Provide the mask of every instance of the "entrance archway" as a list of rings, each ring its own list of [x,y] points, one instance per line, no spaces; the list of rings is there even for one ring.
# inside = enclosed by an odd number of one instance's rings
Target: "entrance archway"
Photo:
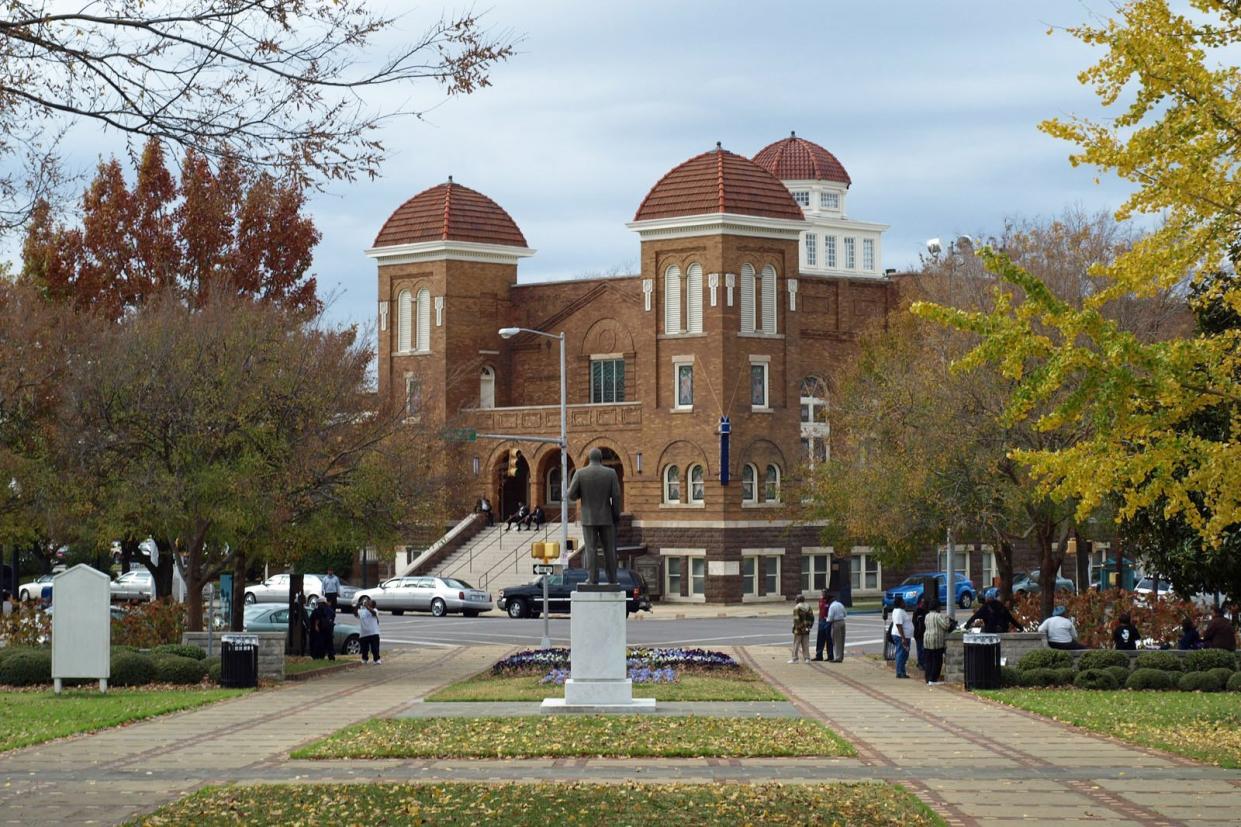
[[[497,516],[501,522],[516,512],[520,503],[528,504],[530,468],[524,454],[518,453],[516,476],[508,476],[508,452],[503,452],[495,465],[495,472],[498,476],[497,487],[499,494],[499,508]]]

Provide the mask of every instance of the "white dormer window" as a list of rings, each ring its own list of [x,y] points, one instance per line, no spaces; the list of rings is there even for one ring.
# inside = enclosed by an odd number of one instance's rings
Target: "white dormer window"
[[[791,191],[794,199],[798,205],[804,208],[809,206],[810,200],[810,191],[802,191]]]
[[[806,265],[812,267],[817,266],[817,256],[816,241],[817,237],[815,233],[807,233],[805,237],[805,257]]]
[[[820,192],[820,208],[827,209],[839,209],[839,194],[834,192]]]
[[[847,236],[844,240],[844,248],[845,268],[851,270],[856,269],[855,250],[855,239]]]
[[[867,271],[875,271],[875,250],[874,239],[863,239],[863,269]]]

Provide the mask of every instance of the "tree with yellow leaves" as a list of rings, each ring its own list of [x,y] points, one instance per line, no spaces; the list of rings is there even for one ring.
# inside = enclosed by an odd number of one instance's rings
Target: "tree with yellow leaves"
[[[915,313],[979,335],[981,342],[955,365],[960,370],[991,364],[1016,383],[1005,410],[1006,422],[1027,420],[1046,433],[1075,428],[1090,436],[1055,449],[1016,449],[1011,456],[1028,466],[1044,492],[1058,500],[1077,502],[1079,518],[1107,501],[1116,502],[1121,520],[1153,507],[1166,517],[1184,520],[1209,548],[1224,549],[1241,519],[1241,330],[1233,327],[1155,341],[1123,326],[1103,310],[1110,303],[1153,294],[1216,273],[1199,299],[1241,310],[1241,286],[1236,275],[1241,223],[1241,75],[1227,53],[1241,43],[1241,2],[1193,0],[1191,14],[1174,13],[1165,0],[1130,0],[1104,24],[1070,29],[1081,41],[1107,49],[1103,57],[1079,76],[1117,116],[1104,123],[1081,118],[1043,122],[1042,130],[1079,146],[1069,161],[1114,172],[1137,187],[1116,214],[1121,221],[1140,214],[1160,214],[1163,224],[1114,260],[1093,266],[1099,289],[1079,302],[1067,300],[998,250],[981,250],[985,265],[1006,283],[987,312],[970,312],[926,302],[914,306]],[[1228,424],[1214,439],[1189,426],[1207,411]]]

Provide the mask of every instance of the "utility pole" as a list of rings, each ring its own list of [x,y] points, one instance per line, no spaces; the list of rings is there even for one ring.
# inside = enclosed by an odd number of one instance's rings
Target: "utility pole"
[[[952,533],[950,527],[947,531],[946,564],[946,597],[948,618],[953,621],[956,616],[956,605],[954,563],[954,547]]]

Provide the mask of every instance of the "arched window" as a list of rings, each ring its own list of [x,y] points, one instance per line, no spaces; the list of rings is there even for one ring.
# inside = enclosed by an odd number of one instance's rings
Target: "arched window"
[[[676,334],[682,332],[681,321],[681,300],[682,284],[681,273],[678,267],[674,265],[667,268],[664,275],[664,284],[665,334]]]
[[[772,265],[767,265],[763,268],[761,278],[762,308],[761,317],[762,331],[767,334],[777,334],[776,271]]]
[[[757,470],[755,466],[751,464],[746,464],[742,469],[742,480],[741,484],[742,498],[743,503],[757,503],[757,491],[756,486]]]
[[[664,503],[680,503],[680,471],[678,466],[674,465],[670,465],[665,469],[664,476]]]
[[[687,271],[686,286],[686,331],[690,333],[700,333],[703,329],[703,309],[702,305],[703,291],[703,272],[700,264],[696,263],[690,265]]]
[[[412,294],[407,290],[403,290],[398,294],[397,307],[397,352],[406,353],[412,348]]]
[[[481,368],[480,379],[480,408],[489,409],[495,407],[495,372],[493,368],[489,366],[485,366]]]
[[[755,270],[753,266],[747,263],[742,265],[741,272],[741,293],[740,310],[741,320],[740,329],[742,333],[751,333],[756,331],[755,316],[756,297],[755,282]]]
[[[830,455],[830,425],[828,419],[827,392],[825,383],[818,377],[810,376],[803,379],[800,386],[800,431],[807,461],[811,467],[828,459]]]
[[[430,348],[430,318],[431,302],[429,289],[423,288],[417,291],[416,301],[417,309],[416,334],[416,347],[419,352],[428,352]]]
[[[704,469],[702,465],[697,464],[690,467],[688,475],[689,481],[689,501],[692,503],[702,503],[704,500],[705,492]]]
[[[764,500],[768,502],[778,502],[780,498],[780,470],[778,466],[774,464],[769,464],[766,469],[766,474],[764,488]]]

